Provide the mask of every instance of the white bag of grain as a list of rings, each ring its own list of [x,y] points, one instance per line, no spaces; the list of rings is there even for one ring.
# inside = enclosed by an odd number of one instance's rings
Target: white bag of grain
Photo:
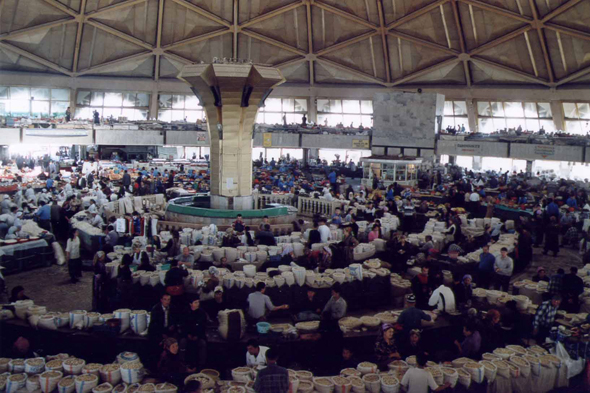
[[[385,393],[398,393],[400,389],[400,384],[398,379],[393,376],[385,374],[381,374],[381,390]]]
[[[129,384],[135,383],[139,383],[143,378],[143,365],[137,360],[135,361],[126,362],[120,365],[121,374],[123,381]]]
[[[75,377],[75,385],[76,393],[87,393],[89,392],[98,385],[99,379],[97,375],[93,374],[83,374]]]
[[[57,387],[58,393],[71,393],[75,391],[75,383],[74,376],[67,376],[63,378],[58,382]]]
[[[82,372],[82,374],[93,374],[97,376],[100,376],[100,369],[101,369],[103,365],[99,363],[88,363],[83,367]]]
[[[130,313],[130,324],[132,331],[136,334],[140,334],[144,332],[147,328],[147,312],[144,310],[135,310]]]
[[[14,393],[21,389],[25,387],[26,384],[27,374],[22,373],[24,374],[13,374],[9,376],[8,376],[6,384],[6,393]]]
[[[64,374],[67,375],[79,375],[81,372],[86,363],[84,359],[72,358],[65,359],[63,362]]]
[[[53,391],[56,387],[59,381],[59,380],[63,378],[63,372],[55,370],[51,370],[49,371],[45,371],[44,373],[40,374],[39,378],[40,388],[43,393],[49,393]]]
[[[121,364],[115,363],[111,364],[105,364],[100,370],[101,381],[108,382],[113,386],[118,385],[122,378],[121,376],[120,365]]]
[[[109,393],[113,390],[113,386],[109,383],[107,382],[105,382],[101,384],[92,389],[92,392],[95,393]]]
[[[170,383],[161,383],[155,385],[155,392],[158,393],[174,393],[178,391],[178,390],[177,386]]]
[[[72,329],[79,328],[84,326],[84,316],[88,313],[84,310],[74,310],[69,313],[70,317],[69,321],[71,330]]]
[[[130,316],[131,310],[129,309],[117,309],[119,310],[115,310],[113,314],[114,314],[115,318],[116,318],[121,320],[121,328],[120,332],[122,333],[126,331],[130,326]]]
[[[443,377],[444,383],[448,383],[451,385],[451,389],[455,387],[458,381],[458,374],[456,370],[452,368],[448,367],[441,367],[441,370],[443,374]]]
[[[37,374],[35,375],[28,375],[25,386],[26,386],[27,391],[32,392],[34,392],[40,390],[40,386],[39,375]]]
[[[468,362],[463,365],[463,368],[467,370],[470,373],[472,381],[473,381],[479,384],[483,382],[485,375],[485,369],[483,365],[475,362]]]
[[[379,375],[374,373],[369,373],[364,375],[363,375],[362,379],[365,384],[365,389],[370,393],[380,393],[381,389],[381,379]]]
[[[16,359],[11,359],[8,364],[8,371],[12,374],[23,373],[25,369],[25,359],[18,358]]]
[[[471,383],[471,375],[469,372],[462,368],[457,368],[458,380],[458,382],[462,385],[467,389],[468,389]]]
[[[45,359],[41,357],[36,357],[38,358],[32,358],[25,360],[25,372],[28,374],[37,374],[43,372],[45,368]]]

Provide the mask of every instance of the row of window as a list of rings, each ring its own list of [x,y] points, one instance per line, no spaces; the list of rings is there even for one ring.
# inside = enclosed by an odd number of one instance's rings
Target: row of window
[[[483,133],[490,133],[504,129],[519,129],[534,131],[544,129],[548,132],[555,131],[550,102],[520,102],[476,101],[479,131]],[[25,87],[0,87],[0,115],[9,116],[27,116],[35,118],[55,117],[60,118],[64,116],[69,105],[70,89],[33,88]],[[148,120],[151,95],[147,93],[127,92],[102,92],[81,90],[77,92],[75,119],[91,119],[95,110],[102,118],[115,117],[124,117],[130,120]],[[373,103],[369,100],[317,99],[317,122],[322,125],[333,126],[339,125],[357,127],[361,126],[370,127],[373,123]],[[258,114],[257,122],[266,124],[301,123],[304,115],[308,116],[308,100],[304,98],[268,98]],[[205,113],[196,96],[186,95],[160,94],[158,98],[158,119],[164,121],[184,121],[192,122],[205,119]],[[590,131],[590,103],[563,103],[566,131],[575,134],[584,134]],[[445,101],[442,129],[452,127],[459,131],[469,131],[466,101]]]

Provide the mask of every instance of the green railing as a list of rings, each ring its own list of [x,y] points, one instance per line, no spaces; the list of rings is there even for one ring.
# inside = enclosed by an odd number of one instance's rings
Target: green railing
[[[236,218],[238,214],[241,214],[243,218],[263,218],[264,216],[273,217],[287,215],[288,211],[287,207],[261,209],[253,210],[234,210],[212,209],[202,207],[186,206],[186,204],[204,204],[210,197],[179,197],[168,202],[167,212],[200,217],[223,218]]]

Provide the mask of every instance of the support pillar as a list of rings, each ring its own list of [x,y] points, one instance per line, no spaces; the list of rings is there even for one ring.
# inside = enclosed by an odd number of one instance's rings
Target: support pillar
[[[449,155],[449,164],[454,165],[455,165],[456,161],[456,156],[452,155]]]
[[[565,116],[564,114],[562,101],[551,101],[550,106],[551,104],[551,108],[553,120],[555,127],[556,130],[566,130],[565,121]]]
[[[533,165],[534,161],[532,160],[527,160],[526,163],[526,176],[527,178],[531,178],[533,175]]]
[[[207,123],[210,134],[211,207],[215,209],[248,210],[253,209],[252,196],[252,161],[253,129],[258,110],[274,87],[286,81],[277,68],[235,62],[223,63],[186,65],[178,77],[190,85],[207,114]]]
[[[473,99],[467,99],[466,101],[468,120],[468,125],[471,132],[474,132],[478,130],[478,123],[477,108],[476,104]]]
[[[474,156],[473,159],[473,170],[476,171],[481,171],[482,169],[482,157],[478,156]]]

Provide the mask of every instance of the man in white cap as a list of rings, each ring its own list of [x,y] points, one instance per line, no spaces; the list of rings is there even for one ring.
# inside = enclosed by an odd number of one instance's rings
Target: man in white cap
[[[51,199],[48,193],[46,188],[42,189],[42,192],[39,193],[37,197],[37,205],[39,205],[41,201],[45,202],[47,204],[50,200]]]
[[[11,201],[9,196],[4,194],[2,202],[0,203],[1,211],[2,214],[6,214],[10,213]]]
[[[6,236],[5,239],[13,239],[22,238],[26,237],[27,234],[23,231],[22,230],[22,223],[19,219],[19,221],[14,223],[16,224],[9,228]]]
[[[104,227],[104,222],[101,216],[96,211],[91,213],[92,218],[91,223],[92,226],[102,229],[103,225]]]
[[[27,184],[27,188],[25,192],[25,198],[27,201],[34,200],[35,196],[35,192],[31,185],[32,184]]]

